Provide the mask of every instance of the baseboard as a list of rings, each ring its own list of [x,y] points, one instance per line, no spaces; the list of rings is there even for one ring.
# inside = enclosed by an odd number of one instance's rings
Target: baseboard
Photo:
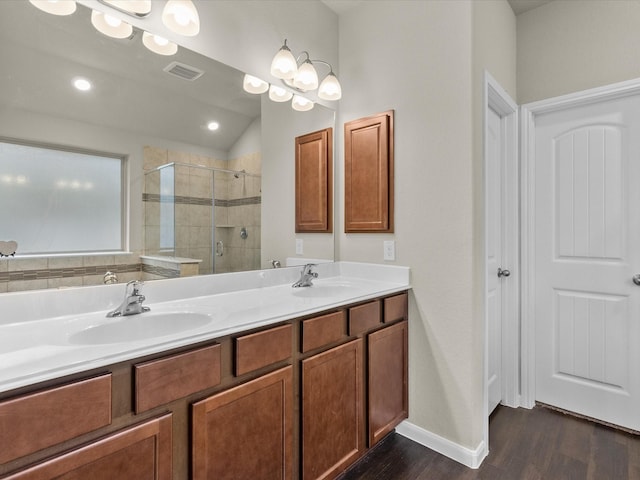
[[[396,432],[424,446],[458,462],[472,469],[477,469],[488,454],[487,446],[483,440],[474,450],[464,447],[436,434],[430,432],[405,420],[396,428]]]

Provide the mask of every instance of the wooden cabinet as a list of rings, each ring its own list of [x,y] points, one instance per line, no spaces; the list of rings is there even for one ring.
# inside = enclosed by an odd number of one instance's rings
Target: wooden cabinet
[[[363,413],[363,370],[362,339],[357,339],[306,359],[302,361],[302,396],[301,400],[302,444],[302,479],[307,480],[323,478],[333,478],[360,457],[365,448],[362,436],[364,422]]]
[[[344,124],[345,147],[345,233],[370,232],[394,232],[394,170],[393,111],[388,111],[380,114],[348,122]]]
[[[84,446],[3,478],[7,480],[33,480],[50,479],[73,480],[111,480],[115,479],[158,480],[170,480],[172,476],[172,468],[171,415],[165,415],[125,429]]]
[[[368,335],[368,432],[369,446],[373,446],[408,416],[408,321],[402,321],[372,333]]]
[[[292,367],[289,366],[218,394],[196,403],[192,406],[192,436],[193,479],[292,479],[292,438],[293,406]]]
[[[333,136],[331,127],[295,138],[295,233],[301,233],[325,232],[330,234],[333,230]]]

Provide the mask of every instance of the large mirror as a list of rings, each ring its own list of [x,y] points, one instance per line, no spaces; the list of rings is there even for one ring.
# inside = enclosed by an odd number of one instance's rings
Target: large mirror
[[[172,262],[196,263],[196,271],[206,274],[272,267],[275,260],[285,267],[288,258],[333,260],[334,235],[294,235],[294,137],[335,125],[334,111],[318,104],[309,112],[295,112],[288,103],[273,103],[264,95],[251,95],[242,90],[243,73],[179,46],[176,55],[164,56],[153,53],[142,45],[142,32],[136,29],[130,38],[114,39],[97,32],[90,23],[91,10],[81,5],[71,16],[53,16],[40,11],[26,1],[0,2],[0,34],[3,64],[0,74],[0,137],[34,144],[59,146],[126,156],[128,164],[126,213],[128,230],[126,249],[142,256],[147,279],[165,278],[169,263],[154,263],[154,257],[171,257]],[[85,93],[71,87],[72,78],[87,77],[94,86]],[[218,124],[217,131],[207,128],[212,121]],[[178,266],[190,274],[192,266]],[[201,73],[195,80],[183,78]]]

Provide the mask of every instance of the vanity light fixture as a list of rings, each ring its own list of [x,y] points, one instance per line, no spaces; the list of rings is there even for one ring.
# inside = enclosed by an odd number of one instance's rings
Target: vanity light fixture
[[[292,108],[297,111],[301,111],[302,112],[311,110],[314,106],[314,102],[306,98],[299,95],[294,95],[292,101]]]
[[[269,89],[269,97],[271,101],[278,102],[285,102],[291,100],[293,96],[292,92],[281,87],[275,85],[271,85]]]
[[[151,51],[158,54],[168,56],[173,55],[177,52],[178,48],[177,44],[173,43],[161,36],[152,34],[148,32],[144,31],[142,37],[142,41],[145,47]]]
[[[118,18],[108,14],[93,10],[91,16],[91,23],[98,31],[112,38],[122,39],[130,37],[133,32],[133,27],[129,24],[123,21]]]
[[[191,0],[168,0],[162,12],[162,21],[165,26],[175,33],[186,36],[194,36],[198,34],[200,29],[200,22],[198,13],[195,6]]]
[[[257,77],[247,74],[245,74],[243,81],[243,89],[249,93],[256,94],[261,94],[265,92],[269,89],[269,84]]]
[[[311,59],[308,52],[303,51],[296,59],[287,45],[287,39],[273,58],[271,66],[271,74],[276,77],[282,80],[288,85],[302,92],[307,92],[318,89],[318,97],[324,100],[336,101],[340,99],[342,95],[341,86],[330,64],[322,60],[315,60]],[[320,89],[318,85],[318,75],[315,67],[317,63],[328,67],[329,72],[320,84]],[[300,63],[303,54],[306,58]]]
[[[62,16],[73,14],[76,10],[76,4],[75,0],[29,0],[32,5],[45,12],[51,14]]]

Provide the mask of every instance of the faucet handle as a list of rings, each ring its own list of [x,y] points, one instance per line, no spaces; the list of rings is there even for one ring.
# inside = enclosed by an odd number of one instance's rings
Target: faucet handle
[[[313,273],[311,271],[312,268],[317,266],[317,264],[311,263],[307,264],[305,264],[303,268],[303,274],[309,274]]]
[[[145,283],[139,280],[131,280],[133,281],[129,281],[126,285],[126,291],[128,291],[130,286],[131,286],[131,294],[133,295],[137,295],[139,294],[139,290],[142,285]]]

